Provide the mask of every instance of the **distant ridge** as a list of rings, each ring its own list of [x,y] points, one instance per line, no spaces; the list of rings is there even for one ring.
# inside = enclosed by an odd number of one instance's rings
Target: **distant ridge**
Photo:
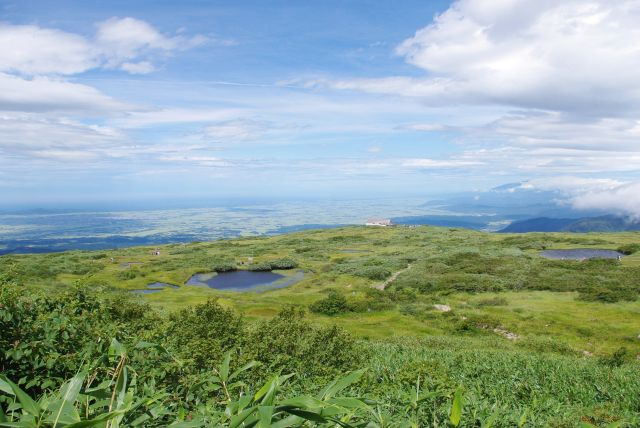
[[[640,222],[632,222],[625,218],[608,215],[607,216],[576,218],[572,219],[562,218],[555,218],[541,217],[518,221],[514,222],[500,231],[502,233],[552,232],[606,232],[629,231],[640,230]]]

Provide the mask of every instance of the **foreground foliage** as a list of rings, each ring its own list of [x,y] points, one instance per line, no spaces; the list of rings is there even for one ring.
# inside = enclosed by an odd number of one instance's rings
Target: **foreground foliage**
[[[548,426],[567,427],[590,426],[638,426],[640,373],[638,364],[618,355],[598,359],[506,348],[502,341],[463,337],[438,337],[381,342],[357,341],[337,327],[316,327],[305,319],[304,310],[289,307],[274,318],[248,323],[242,316],[213,300],[166,315],[121,293],[77,287],[57,296],[43,295],[6,281],[0,288],[0,404],[0,426],[311,426],[404,426],[527,427]]]

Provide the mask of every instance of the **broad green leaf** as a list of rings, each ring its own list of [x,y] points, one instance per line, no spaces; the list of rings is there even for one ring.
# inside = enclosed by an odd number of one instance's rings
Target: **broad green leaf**
[[[35,417],[39,417],[40,413],[40,408],[38,404],[25,392],[21,389],[14,383],[4,376],[1,376],[0,379],[10,386],[13,392],[17,399],[20,403],[23,410]]]
[[[259,425],[257,425],[261,428],[267,428],[271,427],[271,421],[273,416],[274,410],[274,406],[258,406]]]
[[[245,422],[248,417],[255,411],[256,407],[252,407],[248,408],[239,414],[232,417],[229,424],[229,428],[236,428]]]
[[[346,397],[338,397],[328,400],[328,403],[348,409],[362,409],[370,407],[362,401],[356,398]]]
[[[116,384],[116,398],[117,396],[116,405],[116,409],[119,410],[123,408],[125,402],[127,389],[128,375],[128,370],[125,365],[118,376]]]
[[[267,395],[270,391],[274,389],[278,379],[278,376],[274,376],[268,381],[258,390],[254,396],[253,400],[257,402]]]
[[[455,392],[450,414],[450,420],[451,424],[455,427],[459,426],[462,414],[463,404],[463,399],[461,391],[459,387]]]
[[[296,427],[302,425],[300,424],[304,421],[303,419],[299,417],[294,415],[291,415],[287,417],[276,422],[272,423],[272,428],[283,428]]]
[[[71,422],[78,422],[80,419],[74,406],[76,400],[82,386],[85,377],[85,373],[79,373],[61,387],[59,395],[60,401],[58,409],[53,412],[53,426],[56,427],[61,419],[67,424]]]
[[[124,357],[126,354],[126,350],[124,346],[117,339],[113,338],[110,344],[108,354],[109,352],[109,358],[113,361],[118,358]]]
[[[322,399],[326,399],[330,398],[337,393],[346,388],[350,385],[358,381],[362,376],[367,369],[362,369],[350,373],[342,378],[337,379],[332,382],[322,391],[320,396]]]
[[[320,408],[326,406],[325,402],[310,396],[301,396],[293,398],[284,400],[278,403],[280,406],[284,406],[302,408]]]
[[[4,392],[10,395],[14,395],[13,391],[10,385],[5,381],[1,379],[0,380],[0,391]]]
[[[232,380],[243,372],[253,367],[260,365],[260,363],[256,361],[251,361],[235,371],[229,376],[228,381]]]
[[[220,377],[223,382],[226,382],[228,379],[230,362],[231,356],[231,352],[227,352],[221,365],[219,372]]]
[[[104,423],[117,417],[123,415],[123,412],[119,411],[114,411],[112,412],[104,413],[90,420],[86,420],[65,426],[65,428],[82,428],[91,427],[99,425],[103,425]]]
[[[299,409],[290,409],[286,411],[286,412],[312,422],[325,423],[329,421],[324,417],[319,414],[310,411]]]

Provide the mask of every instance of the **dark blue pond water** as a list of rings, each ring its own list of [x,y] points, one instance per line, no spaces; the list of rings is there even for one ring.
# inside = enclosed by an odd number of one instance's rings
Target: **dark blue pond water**
[[[240,270],[239,271],[227,272],[216,274],[211,273],[195,274],[187,281],[187,285],[204,286],[218,290],[233,291],[265,291],[271,289],[283,288],[291,285],[303,279],[304,274],[301,270],[291,276],[287,276],[272,272],[260,272]]]
[[[546,250],[541,253],[542,257],[550,259],[565,260],[572,260],[595,259],[599,258],[610,259],[616,259],[624,255],[614,250],[590,249],[566,249],[564,250]]]

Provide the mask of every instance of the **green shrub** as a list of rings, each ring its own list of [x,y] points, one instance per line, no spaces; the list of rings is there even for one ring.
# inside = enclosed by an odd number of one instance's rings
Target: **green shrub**
[[[245,326],[243,320],[233,310],[224,308],[215,299],[178,311],[170,316],[166,328],[166,333],[163,338],[180,358],[193,364],[196,370],[210,368],[220,361],[222,355],[227,351],[242,345],[245,338],[244,333]]]
[[[219,273],[235,271],[237,270],[237,266],[235,262],[229,261],[219,261],[215,263],[214,264],[212,268],[213,271]]]
[[[631,289],[615,288],[594,287],[583,291],[579,295],[579,299],[586,301],[597,301],[605,303],[614,303],[620,301],[635,301],[637,298],[637,291]]]
[[[345,297],[341,293],[332,290],[328,295],[328,296],[311,304],[310,307],[311,312],[332,316],[348,312],[351,310],[350,306]]]
[[[321,376],[332,375],[342,371],[356,368],[363,360],[364,355],[360,347],[353,338],[342,329],[335,327],[315,327],[305,319],[305,312],[303,308],[289,306],[280,311],[276,317],[259,323],[249,331],[245,352],[249,358],[261,362],[266,366],[274,370],[281,370],[285,372],[295,372],[307,376]]]
[[[636,243],[632,243],[634,244],[626,244],[619,247],[618,247],[617,251],[625,255],[630,255],[640,251],[640,244]]]
[[[117,277],[122,280],[130,280],[136,278],[137,274],[137,271],[133,269],[129,268],[122,271],[118,272]]]
[[[627,348],[621,347],[609,356],[602,357],[598,360],[602,364],[611,367],[619,367],[623,365],[627,359],[628,353]]]
[[[283,259],[279,259],[269,262],[271,269],[276,270],[282,270],[293,269],[298,267],[298,263],[294,260],[290,258],[281,258]]]
[[[257,263],[259,264],[254,264],[248,265],[247,270],[251,271],[260,272],[271,271],[272,267],[270,263]]]

